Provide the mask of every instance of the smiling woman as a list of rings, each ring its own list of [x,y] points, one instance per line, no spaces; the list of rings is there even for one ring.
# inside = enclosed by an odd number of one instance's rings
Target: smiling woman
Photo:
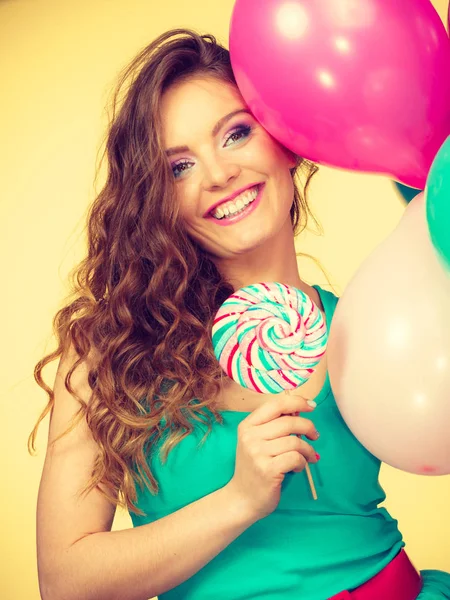
[[[251,264],[252,251],[257,248],[257,255],[272,255],[278,264],[280,255],[287,256],[291,253],[293,234],[290,212],[294,196],[294,183],[291,171],[297,166],[298,158],[277,142],[256,120],[248,109],[235,84],[202,74],[174,84],[165,93],[162,100],[163,141],[166,147],[176,179],[175,193],[186,231],[212,256],[221,273],[229,280],[239,271],[239,288],[242,278],[248,278],[253,268]],[[226,238],[218,225],[228,225]]]
[[[51,410],[48,448],[40,487],[37,514],[38,567],[43,600],[143,600],[158,594],[161,600],[241,600],[248,598],[323,600],[330,597],[381,598],[385,600],[433,600],[450,597],[450,576],[436,572],[418,574],[407,557],[397,522],[380,504],[385,498],[378,481],[380,462],[359,444],[339,415],[327,374],[325,354],[310,378],[291,395],[263,394],[243,389],[224,375],[211,344],[212,325],[219,307],[237,289],[260,281],[291,285],[311,296],[330,326],[338,298],[334,294],[303,282],[298,271],[294,240],[310,215],[304,192],[315,167],[281,146],[252,116],[235,85],[228,52],[210,36],[179,29],[164,34],[143,50],[122,75],[107,140],[108,178],[88,217],[88,254],[76,270],[73,299],[54,317],[59,348],[36,365],[36,379],[50,396],[40,420]],[[116,505],[127,506],[135,528],[110,532]],[[61,357],[53,389],[43,384],[42,369],[49,361]],[[302,472],[309,462],[316,471],[319,501],[314,502]],[[306,176],[306,187],[301,190],[295,175],[301,170]]]
[[[320,303],[317,291],[300,281],[293,237],[305,227],[311,214],[304,194],[316,166],[285,151],[253,118],[236,87],[228,51],[217,43],[213,36],[177,29],[163,34],[143,50],[122,73],[114,98],[113,115],[106,142],[107,181],[88,214],[88,253],[73,275],[73,298],[53,319],[59,348],[35,365],[36,381],[48,392],[49,400],[29,438],[32,450],[40,421],[51,412],[50,436],[38,502],[38,560],[43,598],[146,598],[174,588],[208,562],[255,518],[246,509],[225,523],[213,516],[217,511],[227,518],[225,507],[243,504],[234,494],[213,494],[184,508],[189,512],[124,532],[109,532],[116,504],[128,507],[132,515],[144,515],[136,490],[143,488],[157,494],[159,487],[151,457],[167,458],[168,452],[195,431],[195,423],[222,423],[224,375],[215,357],[210,338],[214,316],[221,304],[247,277],[278,278],[306,290]],[[226,237],[216,218],[207,216],[215,209],[257,183],[260,196],[244,219],[230,219]],[[181,539],[178,534],[190,520],[206,535],[195,544],[205,552],[173,570],[172,556],[181,552],[196,532],[185,528]],[[42,371],[49,362],[61,358],[53,389],[42,380]],[[141,571],[135,553],[148,556],[152,567]],[[205,522],[202,526],[193,512],[218,525],[215,534]],[[302,188],[295,178],[296,174],[305,176]]]

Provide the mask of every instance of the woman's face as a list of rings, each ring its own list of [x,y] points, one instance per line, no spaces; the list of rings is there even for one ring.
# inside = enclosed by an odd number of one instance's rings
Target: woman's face
[[[290,169],[296,165],[296,157],[276,141],[252,116],[236,86],[211,77],[197,77],[175,84],[165,92],[162,101],[163,138],[165,149],[174,175],[176,196],[187,232],[209,253],[219,258],[230,259],[256,248],[281,231],[289,215],[293,200],[294,190]],[[240,214],[230,218],[231,213],[242,210]]]

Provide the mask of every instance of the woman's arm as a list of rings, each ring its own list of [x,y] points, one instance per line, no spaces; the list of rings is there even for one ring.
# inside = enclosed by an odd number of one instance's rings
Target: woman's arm
[[[59,556],[55,557],[46,574],[41,575],[42,600],[146,600],[175,587],[197,572],[253,523],[238,506],[229,488],[225,487],[155,522],[132,529],[99,532],[88,534],[68,547],[61,545]]]
[[[96,489],[79,500],[77,493],[90,477],[97,449],[84,419],[74,430],[50,446],[53,439],[66,428],[70,419],[79,407],[78,402],[66,390],[63,382],[69,364],[73,364],[73,352],[69,361],[61,361],[55,383],[55,404],[51,416],[48,447],[39,492],[37,512],[37,539],[39,582],[43,600],[146,600],[176,586],[197,572],[253,523],[258,519],[244,501],[239,501],[234,489],[228,485],[158,521],[132,529],[111,532],[115,509]],[[86,377],[88,371],[79,367],[72,376],[73,387],[79,395],[87,399],[90,392]]]

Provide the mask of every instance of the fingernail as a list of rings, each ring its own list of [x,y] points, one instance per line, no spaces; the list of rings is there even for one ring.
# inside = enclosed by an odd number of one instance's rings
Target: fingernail
[[[316,454],[316,459],[319,460],[320,460],[320,456],[317,452]]]
[[[307,404],[312,408],[315,408],[317,405],[315,401],[311,400],[307,400]]]
[[[320,437],[320,435],[318,431],[316,429],[315,433],[316,439]]]

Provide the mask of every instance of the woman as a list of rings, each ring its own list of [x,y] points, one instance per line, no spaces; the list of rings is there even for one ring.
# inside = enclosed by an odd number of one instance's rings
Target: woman
[[[142,600],[157,595],[164,599],[250,598],[322,600],[333,597],[414,599],[423,582],[406,557],[396,520],[377,506],[385,497],[378,483],[379,462],[360,445],[345,426],[336,407],[323,359],[311,378],[291,396],[256,394],[225,378],[210,345],[212,322],[221,303],[235,290],[257,281],[277,281],[300,288],[314,300],[330,324],[337,297],[300,280],[293,237],[306,224],[310,209],[294,178],[299,170],[306,175],[305,191],[315,167],[278,144],[251,115],[236,86],[227,51],[212,38],[183,29],[165,33],[143,50],[123,74],[115,98],[115,110],[107,141],[108,179],[91,210],[88,223],[89,254],[77,269],[74,297],[54,318],[59,347],[36,365],[36,379],[51,398],[40,420],[51,410],[49,441],[39,494],[37,520],[39,582],[43,600]],[[425,571],[421,599],[450,598],[450,575]],[[134,529],[110,532],[116,504],[129,507]],[[53,390],[44,384],[41,373],[48,361],[61,357]],[[320,500],[312,500],[303,468],[310,462]],[[39,421],[31,435],[32,447]]]

